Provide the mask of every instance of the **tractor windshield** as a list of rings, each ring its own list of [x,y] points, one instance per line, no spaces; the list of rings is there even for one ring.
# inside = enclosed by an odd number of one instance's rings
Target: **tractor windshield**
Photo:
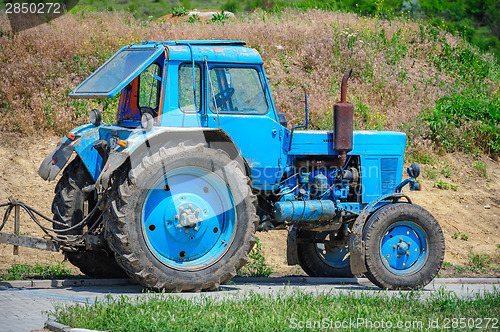
[[[162,52],[164,48],[126,48],[119,51],[103,65],[90,76],[71,93],[69,97],[76,98],[111,98],[119,92],[158,57]]]

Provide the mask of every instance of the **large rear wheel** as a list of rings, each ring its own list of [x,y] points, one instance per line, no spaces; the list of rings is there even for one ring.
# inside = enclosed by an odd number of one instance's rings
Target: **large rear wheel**
[[[131,277],[147,287],[180,291],[197,291],[215,288],[231,279],[248,260],[248,255],[255,242],[255,231],[258,220],[255,211],[255,198],[249,185],[249,181],[237,161],[232,161],[225,152],[208,148],[203,145],[186,146],[182,143],[173,148],[162,148],[155,154],[145,157],[142,163],[117,179],[115,190],[111,197],[110,213],[106,217],[107,239],[118,261]]]

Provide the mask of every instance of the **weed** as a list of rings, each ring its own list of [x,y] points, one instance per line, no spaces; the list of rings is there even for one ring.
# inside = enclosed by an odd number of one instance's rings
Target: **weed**
[[[262,249],[262,245],[257,237],[254,247],[249,255],[249,260],[245,266],[239,271],[238,270],[238,275],[242,276],[257,277],[267,277],[273,273],[272,267],[271,267],[266,264],[264,255]]]
[[[451,170],[450,166],[445,163],[443,167],[441,169],[441,174],[446,178],[450,178],[452,174],[451,175]]]
[[[25,264],[14,264],[3,273],[0,274],[0,280],[13,280],[36,279],[58,279],[70,276],[72,273],[71,269],[66,268],[62,262],[58,262],[54,263],[47,263],[31,265]]]
[[[500,128],[497,126],[500,121],[500,97],[489,98],[478,96],[471,96],[455,95],[451,97],[444,97],[438,100],[435,107],[430,114],[420,115],[418,118],[426,122],[429,130],[427,137],[450,153],[459,150],[471,153],[479,151],[491,154],[500,154]]]
[[[379,110],[375,109],[371,109],[366,105],[359,102],[355,102],[354,112],[355,114],[354,125],[355,129],[375,130],[380,131],[385,129],[387,122],[387,117],[385,113],[381,114]]]
[[[481,177],[486,178],[487,178],[487,164],[483,162],[479,161],[475,161],[473,166],[474,168]]]
[[[437,169],[433,168],[430,168],[428,167],[424,169],[423,176],[428,179],[433,180],[435,180],[437,177],[438,173]]]
[[[465,234],[461,234],[461,240],[467,241],[469,237],[467,237],[469,236]]]
[[[214,23],[223,24],[230,19],[229,15],[223,10],[219,13],[217,13],[213,14],[209,21],[210,23]]]
[[[459,185],[453,185],[446,182],[440,179],[439,181],[435,182],[434,183],[434,187],[435,187],[442,190],[448,190],[450,189],[454,191],[458,190]]]
[[[188,14],[189,10],[182,6],[178,6],[180,7],[173,8],[171,14],[174,16],[183,16]]]
[[[442,266],[445,267],[449,266],[452,264],[449,262],[443,262]]]
[[[194,23],[200,23],[201,21],[200,16],[197,14],[193,14],[193,15],[189,17],[186,21],[189,23],[193,24]]]
[[[489,268],[493,259],[488,255],[487,254],[483,254],[475,253],[471,250],[468,257],[469,259],[468,264],[473,268],[481,269],[485,269]]]
[[[452,236],[453,239],[458,239],[459,233],[454,233]]]
[[[415,162],[420,164],[435,165],[437,162],[436,157],[430,155],[425,152],[416,150],[412,150],[408,155],[408,159],[410,163],[414,163]]]

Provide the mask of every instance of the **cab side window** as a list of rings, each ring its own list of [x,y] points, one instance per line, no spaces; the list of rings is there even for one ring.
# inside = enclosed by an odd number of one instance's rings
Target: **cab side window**
[[[179,68],[179,106],[183,112],[190,113],[195,113],[201,110],[201,69],[199,65],[195,64],[194,71],[194,75],[196,94],[196,110],[195,107],[195,102],[193,86],[193,68],[192,64],[182,64]]]
[[[211,112],[232,113],[265,114],[270,108],[265,94],[264,89],[259,73],[255,68],[233,67],[217,67],[211,69],[209,75],[210,80],[209,85],[210,99],[209,103]]]
[[[147,68],[140,76],[139,81],[139,96],[138,103],[141,110],[145,109],[158,110],[161,84],[161,70],[158,64],[154,63]]]

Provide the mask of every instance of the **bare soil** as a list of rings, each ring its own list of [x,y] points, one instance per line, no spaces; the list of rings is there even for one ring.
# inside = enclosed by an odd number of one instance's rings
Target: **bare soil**
[[[470,252],[486,254],[493,258],[492,266],[500,266],[500,189],[500,163],[486,157],[474,158],[470,156],[458,153],[441,156],[436,166],[423,165],[423,175],[433,172],[438,174],[435,180],[421,177],[423,187],[421,192],[410,192],[405,189],[415,203],[427,209],[437,218],[443,229],[446,241],[445,261],[456,265],[468,266]],[[0,131],[0,203],[7,202],[8,197],[12,195],[18,200],[25,202],[47,216],[52,216],[51,207],[56,181],[49,183],[42,180],[37,173],[40,163],[55,147],[60,138],[51,135],[24,136],[14,133]],[[261,232],[257,234],[262,244],[267,263],[273,267],[276,275],[286,275],[305,274],[298,266],[289,267],[286,263],[286,230],[273,230],[268,232]],[[32,264],[63,260],[62,254],[20,247],[18,256],[14,256],[10,245],[0,244],[0,269],[5,269],[15,263],[25,263]],[[21,234],[41,238],[44,234],[25,214],[21,213]],[[474,167],[475,161],[481,161],[487,164],[487,178],[482,177]],[[434,182],[441,180],[459,187],[455,190],[442,190],[435,187]],[[13,216],[2,231],[13,232]],[[442,270],[442,275],[458,275],[451,267]],[[445,178],[442,171],[445,165],[451,170],[451,178]],[[486,276],[499,275],[497,268],[496,272],[486,273]],[[5,212],[1,208],[0,217]],[[458,271],[467,275],[468,271]],[[73,268],[76,274],[79,269]]]

